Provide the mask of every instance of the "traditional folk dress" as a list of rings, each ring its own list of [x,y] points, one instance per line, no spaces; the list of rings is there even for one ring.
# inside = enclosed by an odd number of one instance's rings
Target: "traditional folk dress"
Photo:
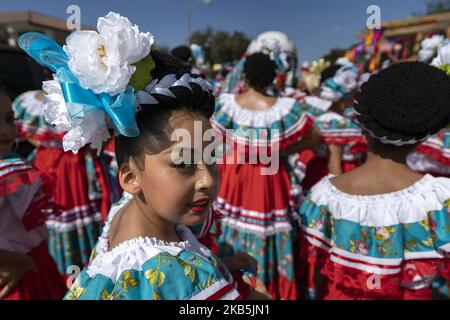
[[[32,300],[61,299],[67,289],[54,261],[50,255],[47,246],[47,232],[45,224],[46,215],[51,208],[48,201],[52,196],[52,180],[40,173],[29,164],[23,161],[15,154],[10,154],[0,159],[0,249],[17,253],[26,254],[32,258],[38,270],[37,272],[27,272],[9,294],[5,300]]]
[[[431,285],[439,276],[450,279],[450,218],[449,214],[450,196],[450,178],[436,178],[426,174],[422,179],[407,188],[397,192],[370,196],[352,195],[340,191],[330,182],[331,176],[326,177],[312,189],[303,204],[300,211],[302,230],[302,249],[303,273],[308,275],[308,285],[310,297],[321,299],[431,299]],[[324,279],[321,284],[317,281],[319,272]]]
[[[16,98],[13,104],[19,131],[21,136],[34,142],[37,146],[33,163],[38,170],[55,177],[54,201],[58,208],[58,214],[50,214],[47,219],[49,251],[55,260],[61,273],[65,274],[69,266],[75,265],[82,267],[88,262],[89,256],[101,232],[102,218],[102,213],[106,215],[112,202],[118,201],[118,197],[114,194],[117,183],[111,176],[110,164],[113,158],[106,153],[101,153],[99,157],[86,146],[76,154],[63,151],[62,140],[65,132],[59,131],[50,126],[45,122],[43,114],[43,102],[37,98],[41,91],[30,91],[24,93]]]
[[[258,276],[263,280],[274,299],[298,299],[294,265],[294,251],[295,233],[292,221],[296,208],[296,202],[302,193],[294,173],[287,160],[275,156],[270,163],[259,156],[276,154],[276,149],[282,150],[293,142],[298,141],[312,129],[312,120],[307,114],[302,112],[300,105],[292,98],[278,98],[276,102],[270,109],[262,111],[254,111],[243,108],[235,101],[235,95],[223,94],[218,100],[215,113],[211,121],[214,128],[228,141],[227,147],[231,150],[223,156],[220,166],[221,176],[220,190],[214,206],[224,217],[221,221],[221,234],[218,240],[219,256],[223,257],[231,255],[239,251],[251,254],[259,263]],[[267,170],[274,162],[278,161],[280,167],[273,171]],[[255,146],[267,146],[267,148],[255,148]]]
[[[450,128],[445,128],[422,143],[417,148],[415,152],[411,153],[408,157],[408,164],[412,170],[424,173],[429,173],[435,176],[441,176],[450,177]]]
[[[140,237],[125,241],[111,250],[107,250],[110,224],[114,217],[132,196],[125,194],[121,201],[112,207],[103,231],[88,266],[82,271],[65,297],[68,300],[213,300],[233,300],[241,298],[235,287],[232,276],[218,258],[207,248],[200,244],[190,229],[183,225],[177,225],[177,231],[182,241],[168,243],[151,237]]]
[[[303,101],[302,105],[305,111],[315,118],[314,123],[319,128],[322,133],[322,141],[323,143],[313,149],[303,151],[298,155],[297,166],[305,168],[304,179],[302,183],[303,190],[310,190],[312,186],[318,182],[329,173],[328,168],[329,151],[327,145],[334,144],[342,146],[342,171],[346,173],[360,166],[365,160],[367,156],[367,142],[364,137],[362,130],[355,118],[347,112],[343,115],[330,111],[326,111],[331,103],[329,101],[315,97],[306,97]]]

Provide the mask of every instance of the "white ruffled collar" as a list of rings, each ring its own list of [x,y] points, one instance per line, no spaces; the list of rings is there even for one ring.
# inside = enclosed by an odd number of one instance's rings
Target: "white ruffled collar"
[[[181,251],[186,250],[193,252],[205,258],[209,258],[212,254],[210,250],[200,244],[192,232],[187,226],[179,224],[176,226],[176,230],[182,241],[178,242],[168,242],[152,237],[136,237],[121,243],[108,251],[109,243],[108,239],[109,237],[110,224],[115,215],[131,200],[133,196],[128,194],[124,193],[124,198],[118,203],[112,207],[102,233],[98,240],[96,248],[96,256],[90,263],[86,270],[90,277],[100,274],[108,277],[114,281],[116,281],[122,272],[130,269],[141,270],[144,263],[161,252],[166,252],[176,257]]]
[[[278,97],[273,106],[265,110],[252,110],[242,107],[236,100],[237,95],[233,94],[222,94],[219,98],[219,103],[222,111],[228,114],[236,123],[250,127],[270,127],[274,122],[278,121],[291,112],[292,106],[296,103],[295,99],[284,97]]]
[[[351,221],[362,225],[375,227],[388,226],[413,223],[427,219],[428,212],[442,209],[446,200],[450,199],[450,179],[444,178],[436,178],[428,174],[407,188],[394,192],[376,195],[356,195],[345,193],[334,186],[329,180],[335,176],[331,175],[324,178],[312,188],[309,199],[319,206],[326,207],[335,220],[341,219]]]
[[[420,179],[408,187],[397,191],[382,194],[372,195],[358,195],[346,193],[338,189],[330,180],[336,176],[331,174],[323,179],[323,183],[327,186],[326,187],[331,189],[335,196],[344,200],[346,199],[351,201],[372,202],[386,201],[390,200],[393,201],[397,201],[400,199],[411,197],[415,194],[421,193],[429,191],[429,187],[430,183],[434,180],[434,177],[428,174],[425,175]]]

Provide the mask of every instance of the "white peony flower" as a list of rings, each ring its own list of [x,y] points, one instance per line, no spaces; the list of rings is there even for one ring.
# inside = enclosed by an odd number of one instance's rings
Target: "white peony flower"
[[[84,145],[89,144],[100,153],[103,142],[110,137],[105,119],[106,114],[103,110],[97,109],[93,109],[89,111],[81,118],[71,118],[69,114],[59,82],[55,80],[43,82],[43,89],[46,93],[44,100],[44,108],[45,120],[54,126],[58,130],[66,132],[63,139],[63,145],[64,151],[71,151],[76,154]]]
[[[436,58],[432,61],[432,66],[438,67],[442,65],[449,64],[450,64],[450,42],[443,45],[438,48],[438,54]]]
[[[69,35],[63,48],[69,58],[68,66],[79,81],[81,86],[92,91],[97,94],[104,93],[108,93],[112,96],[124,92],[136,68],[132,64],[141,60],[147,56],[150,52],[150,48],[154,41],[153,36],[149,33],[143,33],[125,17],[123,17],[116,13],[110,12],[104,17],[99,18],[97,25],[98,33],[94,31],[82,31],[78,30]]]
[[[433,58],[434,54],[435,56],[436,48],[444,41],[444,37],[441,35],[433,35],[432,37],[425,39],[421,42],[421,48],[418,53],[418,57],[417,55],[418,60],[422,62],[426,62]]]
[[[110,137],[105,120],[105,111],[98,109],[92,109],[81,119],[74,118],[73,126],[69,132],[63,137],[63,145],[64,151],[70,150],[75,153],[85,145],[90,143],[90,147],[97,150],[97,154],[100,154],[101,148],[102,150],[103,141],[106,141]]]
[[[57,130],[66,131],[70,130],[71,121],[60,85],[58,81],[54,80],[44,81],[42,88],[45,93],[43,104],[44,104],[44,116],[46,121],[51,124],[55,126]]]
[[[357,87],[357,80],[358,76],[356,71],[351,68],[347,67],[343,67],[337,71],[333,79],[342,89],[346,94]]]

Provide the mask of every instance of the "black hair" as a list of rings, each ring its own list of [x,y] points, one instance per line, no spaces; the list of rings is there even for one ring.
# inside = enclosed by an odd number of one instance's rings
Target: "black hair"
[[[343,66],[338,64],[334,64],[330,66],[329,66],[322,71],[320,77],[320,85],[328,79],[334,77],[336,73],[336,72]]]
[[[0,84],[0,94],[4,94],[6,96],[11,100],[12,100],[12,95],[8,88],[1,83]]]
[[[404,62],[389,67],[376,74],[372,75],[368,81],[362,85],[361,89],[357,94],[354,108],[363,127],[373,137],[379,140],[398,141],[402,144],[407,141],[420,141],[437,132],[448,124],[450,120],[450,77],[443,71],[420,62]]]
[[[172,49],[171,54],[175,57],[179,59],[184,63],[189,63],[192,58],[192,53],[191,49],[188,46],[182,45]]]
[[[140,110],[136,115],[136,122],[141,134],[137,137],[131,138],[120,135],[116,138],[115,149],[116,155],[119,166],[123,163],[128,160],[130,156],[138,156],[144,153],[154,154],[160,152],[168,142],[170,134],[169,120],[172,114],[177,111],[184,111],[193,114],[203,116],[208,119],[213,115],[215,101],[213,95],[209,90],[205,92],[197,83],[190,83],[191,90],[183,86],[172,86],[169,89],[176,98],[158,94],[151,94],[160,103],[155,105],[150,105],[140,104]],[[184,74],[189,73],[189,69],[180,61],[169,54],[160,51],[152,50],[151,54],[156,66],[151,73],[152,77],[159,80],[169,74],[175,74],[178,79]],[[190,76],[195,78],[198,76],[192,75]]]
[[[268,55],[261,53],[256,53],[247,57],[244,66],[244,73],[251,87],[262,90],[268,87],[274,80],[276,76],[276,69],[277,67],[274,61],[272,61]]]

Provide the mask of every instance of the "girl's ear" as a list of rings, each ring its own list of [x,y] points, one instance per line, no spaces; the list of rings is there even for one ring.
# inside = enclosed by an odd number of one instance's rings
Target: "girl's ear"
[[[119,182],[123,190],[133,195],[139,194],[141,191],[141,177],[139,169],[134,161],[132,157],[125,163],[123,163],[119,170]]]

